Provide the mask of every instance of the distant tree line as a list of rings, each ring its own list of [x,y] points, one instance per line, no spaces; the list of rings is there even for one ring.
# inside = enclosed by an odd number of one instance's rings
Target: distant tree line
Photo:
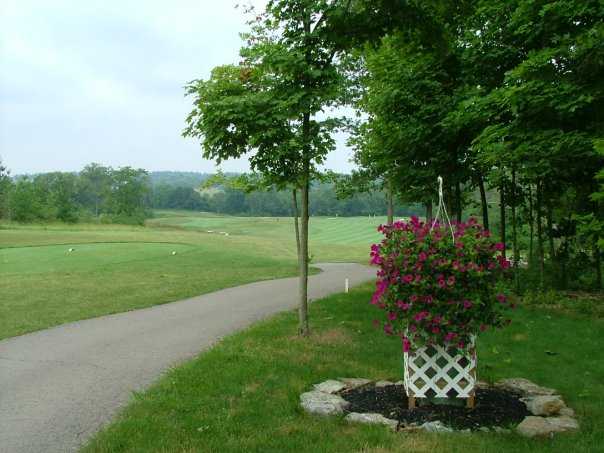
[[[199,188],[179,185],[180,178],[175,178],[174,182],[165,179],[160,183],[152,187],[151,206],[156,209],[177,209],[203,211],[234,215],[265,216],[292,216],[292,207],[291,194],[287,191],[274,189],[250,192],[227,186],[218,187],[211,190],[199,190]],[[310,191],[312,196],[309,208],[310,214],[316,216],[350,216],[385,215],[387,210],[387,200],[384,192],[380,190],[369,192],[357,193],[345,199],[339,199],[337,195],[333,184],[315,181],[312,185]],[[421,205],[406,205],[400,204],[395,206],[395,213],[399,216],[404,216],[422,213]]]
[[[11,177],[7,169],[0,164],[0,218],[20,222],[60,221],[67,222],[79,222],[96,221],[110,223],[141,224],[152,215],[152,209],[172,209],[202,211],[231,215],[262,216],[292,216],[291,193],[273,188],[268,190],[249,192],[228,186],[220,186],[210,189],[200,189],[200,184],[210,178],[210,174],[187,172],[150,172],[125,166],[117,169],[93,163],[76,173],[56,172],[33,175]],[[311,186],[312,199],[309,208],[310,214],[316,216],[351,216],[386,215],[388,201],[385,193],[380,190],[357,193],[340,200],[332,183],[316,181]],[[394,209],[397,216],[406,216],[423,212],[420,204],[397,204]]]
[[[150,213],[150,202],[151,186],[149,176],[145,170],[126,167],[115,169],[94,163],[87,166],[79,173],[55,172],[11,178],[6,168],[0,165],[0,217],[17,222],[60,221],[72,223],[79,221],[98,221],[112,223],[141,224]]]

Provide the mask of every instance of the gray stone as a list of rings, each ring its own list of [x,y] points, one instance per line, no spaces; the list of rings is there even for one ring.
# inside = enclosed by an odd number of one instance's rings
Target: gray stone
[[[345,417],[345,421],[369,424],[378,424],[385,425],[392,429],[392,430],[396,430],[398,424],[398,420],[389,419],[380,414],[374,413],[356,413],[354,412],[349,414]]]
[[[319,391],[304,392],[300,397],[300,402],[305,411],[312,414],[323,415],[333,415],[340,414],[351,404],[337,395],[326,393]]]
[[[453,429],[443,424],[442,422],[438,421],[433,421],[431,422],[427,422],[423,424],[420,426],[424,431],[431,432],[453,432]]]
[[[557,417],[549,417],[547,418],[535,416],[527,416],[516,428],[517,432],[526,437],[536,437],[551,436],[555,433],[578,430],[579,426],[577,421],[570,417],[565,416]]]
[[[339,378],[339,381],[343,382],[346,386],[346,388],[351,389],[357,388],[368,384],[372,382],[371,380],[363,378]]]
[[[559,414],[561,409],[565,408],[565,404],[561,397],[557,395],[541,395],[537,396],[524,398],[522,400],[525,404],[528,410],[534,415],[538,415],[549,416]]]
[[[479,431],[489,433],[491,431],[489,427],[483,426],[478,428]]]
[[[495,385],[498,387],[513,391],[519,393],[524,396],[529,396],[552,395],[556,394],[555,390],[550,388],[542,387],[524,378],[511,378],[509,379],[505,379],[498,381]]]
[[[389,386],[395,385],[393,382],[384,380],[380,380],[375,383],[375,386],[379,388]]]
[[[575,411],[571,408],[567,407],[563,407],[559,412],[559,415],[563,416],[574,417],[575,415]]]
[[[332,394],[340,391],[346,388],[346,384],[342,382],[335,380],[328,380],[314,385],[314,388],[319,391]]]

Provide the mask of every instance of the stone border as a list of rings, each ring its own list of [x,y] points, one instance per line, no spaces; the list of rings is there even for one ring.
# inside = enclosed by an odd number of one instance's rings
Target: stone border
[[[526,417],[514,430],[525,437],[535,437],[552,436],[557,433],[579,430],[579,425],[571,408],[567,407],[564,401],[555,389],[542,387],[524,378],[501,379],[492,386],[520,394],[521,400],[532,415]],[[328,380],[314,385],[314,390],[304,393],[300,397],[301,406],[308,413],[318,415],[343,415],[345,411],[351,404],[339,395],[345,391],[364,386],[373,385],[378,388],[393,385],[403,385],[402,381],[394,382],[381,380],[377,381],[361,378],[339,378],[335,380]],[[344,418],[347,422],[384,425],[395,431],[409,432],[414,431],[439,432],[455,432],[452,428],[445,425],[439,421],[427,422],[421,425],[401,426],[397,420],[389,419],[378,413],[359,413],[353,412],[347,414]],[[507,433],[511,431],[501,427],[494,427],[491,431],[499,433]],[[491,386],[484,382],[477,382],[477,388]],[[491,432],[490,428],[484,427],[480,431]],[[469,429],[461,432],[471,432]]]

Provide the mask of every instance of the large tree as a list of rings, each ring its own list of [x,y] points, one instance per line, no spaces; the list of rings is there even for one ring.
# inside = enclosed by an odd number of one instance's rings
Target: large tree
[[[209,80],[197,80],[188,85],[187,92],[194,97],[194,108],[187,120],[185,135],[199,138],[202,142],[204,157],[219,161],[248,155],[252,169],[277,186],[291,184],[300,192],[300,236],[299,259],[300,274],[299,297],[299,331],[302,336],[309,334],[308,311],[308,262],[309,185],[319,165],[336,145],[331,134],[339,125],[340,121],[325,114],[325,110],[337,102],[340,94],[341,77],[337,65],[338,49],[330,38],[325,24],[330,17],[341,14],[351,5],[350,1],[305,0],[273,0],[268,2],[265,11],[254,15],[250,33],[243,35],[246,43],[241,52],[242,60],[239,65],[222,66],[214,69]]]

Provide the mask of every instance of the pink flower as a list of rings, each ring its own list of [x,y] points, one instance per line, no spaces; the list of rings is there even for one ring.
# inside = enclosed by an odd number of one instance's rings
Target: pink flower
[[[450,286],[452,286],[454,285],[456,280],[454,276],[449,276],[447,280],[447,284]]]
[[[463,349],[465,345],[463,341],[459,341],[457,345],[459,347],[457,348]]]
[[[424,298],[424,302],[427,304],[431,304],[433,301],[433,297],[430,295],[426,295]]]
[[[413,303],[417,301],[418,300],[418,296],[414,294],[412,294],[409,299],[410,299],[410,302]]]
[[[498,242],[493,245],[494,250],[501,251],[503,251],[505,247],[503,243],[502,242]]]
[[[417,327],[413,324],[410,324],[409,327],[409,331],[411,332],[415,332],[417,331]]]
[[[389,311],[387,317],[389,321],[395,321],[397,318],[397,314],[395,312]]]
[[[412,282],[414,278],[412,274],[407,274],[402,278],[403,282],[408,284]]]
[[[436,326],[434,326],[433,328],[432,326],[431,332],[434,334],[438,334],[440,332],[440,328]]]
[[[401,310],[406,311],[411,307],[411,304],[407,303],[403,301],[397,301],[397,305]]]
[[[501,303],[505,303],[507,299],[505,295],[500,293],[496,295],[496,299]]]
[[[441,279],[437,281],[439,288],[444,288],[446,287],[446,283],[445,280]]]
[[[429,313],[426,311],[420,311],[414,316],[414,320],[418,322],[419,322],[428,317]]]
[[[464,300],[463,302],[463,306],[465,309],[469,309],[473,306],[472,302],[468,300]]]
[[[427,258],[428,257],[426,253],[424,252],[420,252],[418,256],[418,260],[421,262],[425,261]]]
[[[393,333],[393,329],[391,324],[385,323],[383,329],[384,327],[384,332],[388,335],[392,335]]]
[[[452,332],[448,332],[445,336],[444,338],[446,342],[451,342],[457,335],[456,333]]]
[[[405,336],[402,341],[403,343],[403,351],[405,352],[409,352],[411,344],[409,340]]]

